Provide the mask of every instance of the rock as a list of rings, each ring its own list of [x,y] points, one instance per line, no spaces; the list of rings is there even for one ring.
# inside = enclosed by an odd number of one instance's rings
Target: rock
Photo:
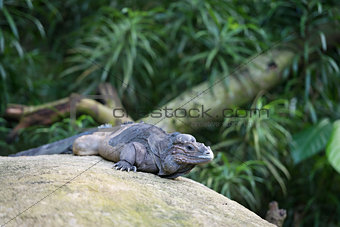
[[[0,225],[11,226],[262,226],[274,226],[239,204],[196,182],[186,178],[180,177],[174,180],[164,179],[152,174],[137,172],[123,172],[112,169],[112,163],[95,156],[50,155],[48,156],[20,157],[0,157]]]

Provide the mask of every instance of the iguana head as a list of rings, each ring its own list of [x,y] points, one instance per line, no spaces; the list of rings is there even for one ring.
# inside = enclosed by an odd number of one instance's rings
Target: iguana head
[[[196,137],[191,136],[193,135],[176,133],[176,134],[171,135],[173,136],[172,143],[172,149],[171,153],[174,161],[180,164],[184,163],[187,164],[201,164],[210,162],[213,158],[214,156],[212,151],[209,146],[206,146],[202,143],[197,142],[195,138]]]

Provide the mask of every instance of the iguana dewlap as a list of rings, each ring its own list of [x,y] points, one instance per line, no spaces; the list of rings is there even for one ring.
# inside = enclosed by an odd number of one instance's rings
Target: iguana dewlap
[[[210,162],[213,158],[213,154],[210,147],[206,147],[203,143],[198,143],[194,137],[188,134],[173,133],[169,134],[164,131],[160,128],[146,123],[134,123],[122,125],[117,131],[112,131],[109,127],[89,135],[84,135],[76,139],[73,144],[73,153],[77,155],[99,155],[104,158],[111,161],[116,162],[114,166],[116,169],[124,171],[139,171],[153,173],[163,177],[172,178],[188,173],[195,165]]]

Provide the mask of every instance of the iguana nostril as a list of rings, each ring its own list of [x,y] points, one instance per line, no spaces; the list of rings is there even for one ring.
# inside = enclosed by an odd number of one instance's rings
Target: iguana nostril
[[[211,151],[210,153],[210,148],[209,150],[205,150],[204,153],[206,155],[210,155]]]

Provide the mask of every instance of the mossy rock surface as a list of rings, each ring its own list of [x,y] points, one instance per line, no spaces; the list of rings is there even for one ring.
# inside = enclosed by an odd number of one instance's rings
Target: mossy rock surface
[[[262,226],[273,226],[241,205],[194,181],[181,177],[174,180],[164,179],[152,174],[137,172],[123,172],[112,169],[112,163],[95,156],[51,155],[47,156],[23,157],[0,157],[0,225],[11,226]]]

